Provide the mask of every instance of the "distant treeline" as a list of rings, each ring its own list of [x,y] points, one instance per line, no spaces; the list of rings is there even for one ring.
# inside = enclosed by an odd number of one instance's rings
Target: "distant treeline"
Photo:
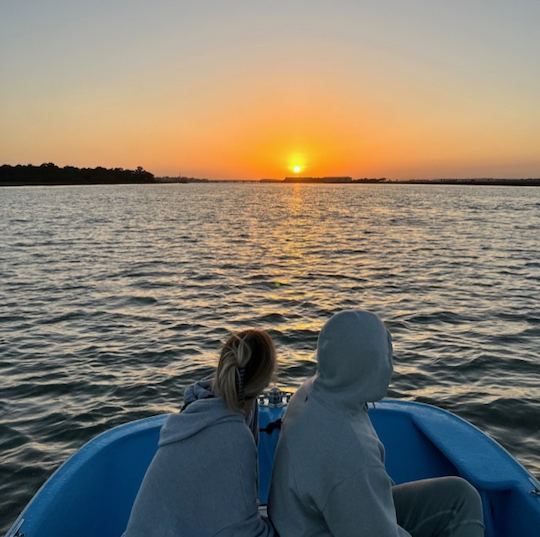
[[[216,182],[206,178],[202,178],[179,176],[163,176],[161,177],[155,177],[155,181],[159,183],[201,183]]]
[[[314,177],[302,177],[295,176],[291,177],[285,177],[281,182],[288,183],[322,183],[326,184],[337,183],[376,183],[387,182],[386,178],[367,178],[354,179],[349,176],[336,176]],[[262,179],[262,182],[270,182],[272,181]]]
[[[295,177],[297,176],[280,179],[261,179],[260,182],[265,183],[313,183],[317,184],[342,183],[348,184],[369,183],[402,184],[419,184],[434,185],[438,184],[453,185],[458,185],[525,186],[540,186],[540,178],[451,178],[429,179],[413,179],[399,180],[383,178],[370,178],[366,177],[362,178],[354,179],[348,176],[338,177]]]
[[[442,178],[440,179],[412,179],[392,182],[412,184],[429,184],[462,185],[495,186],[540,186],[540,178]]]
[[[59,167],[52,163],[45,163],[38,166],[32,165],[0,165],[0,186],[39,185],[98,184],[146,183],[223,183],[224,181],[213,179],[179,176],[154,177],[152,173],[145,171],[142,167],[138,167],[134,170],[119,168],[108,169],[103,167],[89,168],[79,168],[72,166]],[[540,186],[540,178],[452,178],[418,179],[413,178],[404,180],[389,179],[385,177],[377,178],[354,178],[347,176],[306,177],[293,176],[282,179],[262,179],[248,182],[275,183],[312,183],[319,184],[340,183],[353,184],[366,183],[389,184],[423,184],[434,185],[438,184],[457,185]],[[241,180],[228,180],[225,182],[246,182]]]
[[[0,165],[0,186],[37,185],[97,184],[145,183],[154,183],[154,175],[141,167],[138,167],[134,170],[119,168],[108,169],[103,167],[89,168],[79,168],[71,166],[59,167],[52,163],[45,163],[38,166],[32,165]]]

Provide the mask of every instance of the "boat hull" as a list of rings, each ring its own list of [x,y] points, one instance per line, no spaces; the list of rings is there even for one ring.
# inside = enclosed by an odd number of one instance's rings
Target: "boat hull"
[[[397,484],[418,479],[451,475],[461,475],[478,489],[483,500],[487,537],[522,537],[540,534],[540,498],[537,494],[539,483],[502,447],[471,424],[446,411],[420,403],[386,400],[369,409],[371,419],[385,447],[387,471]],[[7,535],[20,535],[26,537],[91,537],[119,537],[124,530],[138,489],[156,449],[160,430],[168,415],[161,415],[125,424],[107,431],[89,442],[62,465],[48,480],[29,503]],[[263,504],[267,500],[274,451],[280,429],[271,427],[271,432],[261,432],[259,451],[260,480],[259,495]],[[260,406],[260,425],[263,430],[281,417],[285,407]]]

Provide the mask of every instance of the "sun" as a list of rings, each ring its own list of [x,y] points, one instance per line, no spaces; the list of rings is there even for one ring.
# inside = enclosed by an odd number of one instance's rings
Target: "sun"
[[[304,172],[308,164],[305,153],[301,152],[293,152],[289,154],[287,160],[287,169],[295,175],[298,175]]]

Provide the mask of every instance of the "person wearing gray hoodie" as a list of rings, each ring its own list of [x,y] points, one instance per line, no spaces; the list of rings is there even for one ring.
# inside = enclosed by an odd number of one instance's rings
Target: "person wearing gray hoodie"
[[[270,521],[259,514],[257,500],[257,397],[271,381],[275,367],[275,350],[270,336],[262,330],[246,330],[230,337],[223,347],[216,372],[211,382],[198,382],[186,390],[183,411],[170,415],[162,428],[157,451],[146,473],[132,508],[124,537],[274,537],[275,533]]]
[[[461,478],[451,477],[426,480],[394,486],[384,467],[384,449],[370,421],[367,410],[367,402],[377,401],[385,397],[392,373],[392,344],[390,335],[377,315],[364,311],[346,311],[334,315],[324,326],[319,336],[317,347],[317,374],[305,382],[292,398],[284,418],[275,457],[268,510],[269,516],[281,537],[482,537],[483,533],[482,511],[480,497],[474,488]]]

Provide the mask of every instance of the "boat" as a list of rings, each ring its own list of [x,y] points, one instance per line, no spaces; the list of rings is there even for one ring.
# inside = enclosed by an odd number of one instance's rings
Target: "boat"
[[[385,448],[387,471],[396,484],[424,478],[453,475],[461,476],[476,487],[482,498],[485,519],[486,537],[532,537],[540,534],[540,483],[499,444],[470,423],[447,411],[422,403],[385,399],[369,408],[370,417]],[[92,439],[66,461],[44,484],[13,524],[5,537],[119,537],[125,529],[132,505],[146,470],[156,450],[160,429],[168,415],[160,415],[124,424],[109,430]],[[268,497],[274,451],[279,437],[280,421],[286,409],[291,394],[274,389],[259,398],[260,439],[259,444],[259,501],[264,505]]]

